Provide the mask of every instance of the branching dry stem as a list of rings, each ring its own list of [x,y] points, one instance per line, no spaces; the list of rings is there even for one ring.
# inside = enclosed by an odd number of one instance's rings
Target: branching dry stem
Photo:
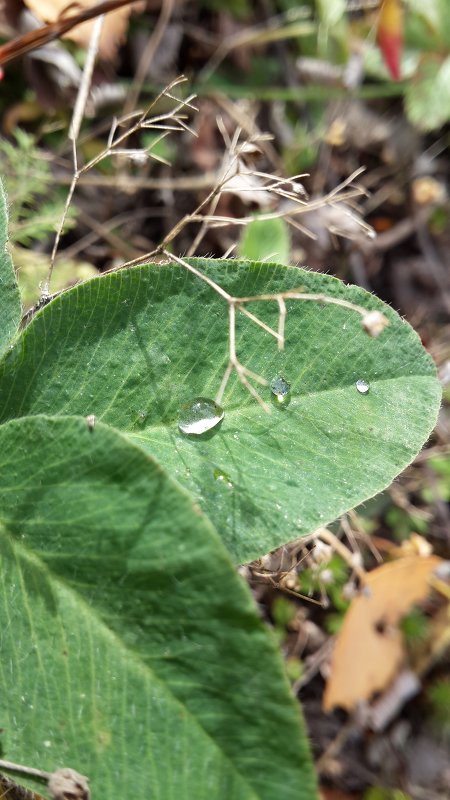
[[[221,404],[229,380],[234,370],[243,387],[251,394],[266,413],[271,413],[271,408],[254,387],[251,380],[260,385],[266,387],[268,383],[267,379],[251,370],[241,363],[237,355],[236,340],[236,311],[240,312],[255,324],[277,340],[279,350],[283,351],[285,343],[285,326],[287,314],[286,300],[314,301],[319,303],[336,305],[359,314],[364,321],[368,313],[367,309],[345,300],[318,293],[308,293],[292,290],[274,294],[264,294],[242,297],[234,297],[227,292],[218,284],[197,268],[182,258],[174,255],[167,250],[158,250],[153,253],[158,253],[175,262],[193,274],[208,286],[227,302],[229,308],[228,333],[228,362],[215,401]],[[278,331],[274,329],[246,308],[245,303],[260,302],[276,302],[278,306]]]
[[[96,22],[91,40],[88,57],[79,90],[69,134],[72,143],[73,173],[62,216],[58,226],[50,259],[49,271],[42,290],[42,299],[49,297],[50,287],[56,256],[72,198],[80,178],[108,156],[126,156],[138,160],[145,160],[149,157],[155,158],[151,149],[172,131],[187,131],[194,133],[185,122],[182,112],[186,109],[196,110],[192,103],[196,95],[189,96],[185,101],[172,94],[172,89],[186,80],[183,76],[176,78],[162,91],[157,96],[145,111],[131,112],[120,118],[113,120],[106,147],[83,166],[78,166],[77,144],[80,127],[89,91],[103,18],[99,17]],[[149,148],[125,148],[126,140],[135,133],[144,128],[154,130],[162,130],[161,134]],[[163,114],[151,117],[153,110],[163,97],[170,98],[175,104],[174,108]],[[125,126],[125,130],[121,133],[117,132]],[[156,160],[165,161],[157,156]]]
[[[279,352],[284,349],[287,312],[286,300],[308,301],[339,306],[360,314],[366,322],[368,310],[343,299],[298,290],[241,297],[234,297],[197,267],[169,251],[168,246],[193,222],[201,223],[199,229],[188,251],[188,255],[194,255],[209,227],[228,225],[244,226],[253,221],[254,215],[239,218],[215,215],[219,201],[224,192],[264,192],[283,202],[286,207],[260,214],[258,220],[266,221],[283,218],[291,225],[307,232],[296,219],[298,215],[328,205],[351,201],[365,193],[365,189],[351,185],[365,169],[359,168],[338,186],[323,197],[308,202],[302,184],[297,182],[303,175],[286,178],[248,168],[245,161],[246,154],[255,154],[268,137],[258,131],[241,142],[242,128],[238,126],[231,137],[224,122],[219,116],[216,123],[223,136],[226,149],[215,185],[193,211],[178,221],[155,249],[123,264],[120,269],[135,266],[155,257],[162,256],[178,264],[206,284],[226,302],[229,309],[228,362],[216,398],[217,403],[221,403],[230,378],[234,371],[242,385],[268,414],[272,410],[253,385],[267,387],[268,381],[239,361],[236,344],[236,311],[276,339]],[[50,297],[49,288],[57,252],[70,204],[79,179],[109,155],[126,156],[138,161],[152,155],[150,148],[127,148],[127,139],[141,129],[161,130],[158,142],[172,131],[193,131],[185,121],[184,111],[196,110],[192,103],[193,95],[184,100],[172,95],[172,90],[186,79],[181,77],[174,80],[159,94],[145,111],[128,110],[121,118],[113,120],[105,149],[82,166],[78,165],[77,142],[90,87],[102,22],[100,17],[92,36],[89,52],[76,104],[69,134],[73,150],[73,175],[62,217],[56,234],[47,280],[42,291],[42,301]],[[247,305],[255,302],[276,302],[278,307],[278,321],[276,330],[248,309]],[[176,104],[170,111],[151,117],[155,107],[164,96]],[[356,220],[367,235],[372,235],[372,229],[361,220]],[[164,6],[169,17],[172,9],[172,0],[166,0]],[[353,215],[351,205],[345,211]],[[231,181],[237,179],[239,190]]]

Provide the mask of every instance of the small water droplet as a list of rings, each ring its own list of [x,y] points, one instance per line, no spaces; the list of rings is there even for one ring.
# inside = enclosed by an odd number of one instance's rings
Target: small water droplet
[[[358,392],[362,394],[366,394],[368,393],[370,388],[370,384],[366,381],[362,379],[358,379],[356,382],[356,388]]]
[[[282,405],[286,406],[290,400],[290,395],[291,385],[280,374],[271,381],[270,386],[271,391],[272,395],[272,400],[278,405]]]
[[[224,471],[218,468],[215,468],[213,474],[214,479],[218,481],[229,488],[233,488],[233,484],[231,480],[229,475]]]
[[[187,435],[200,435],[212,430],[218,426],[222,421],[224,417],[224,412],[222,408],[212,400],[204,397],[198,397],[193,399],[190,403],[185,404],[181,409],[178,425],[180,431]]]

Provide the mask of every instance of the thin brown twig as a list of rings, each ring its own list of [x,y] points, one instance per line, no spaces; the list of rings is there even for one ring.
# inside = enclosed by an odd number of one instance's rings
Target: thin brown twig
[[[279,310],[278,333],[279,337],[278,344],[278,348],[281,352],[284,348],[285,336],[285,324],[287,312],[285,301],[282,296],[278,295],[277,299]]]
[[[272,411],[247,378],[247,374],[262,385],[267,385],[267,381],[263,377],[253,373],[239,362],[236,351],[236,304],[230,296],[229,307],[229,338],[228,363],[218,392],[216,398],[216,402],[220,404],[229,379],[234,369],[241,383],[268,414]]]
[[[79,174],[77,152],[77,141],[92,79],[93,71],[100,41],[100,36],[104,20],[104,14],[96,17],[90,40],[86,61],[75,104],[69,132],[69,138],[72,144],[73,168],[73,176],[66,199],[62,215],[58,225],[50,258],[49,270],[42,291],[42,297],[48,297],[56,255],[72,199],[76,186]]]
[[[276,219],[283,218],[289,215],[290,217],[309,212],[322,208],[328,204],[332,205],[337,202],[343,203],[361,196],[362,190],[358,188],[345,192],[332,202],[330,202],[328,195],[309,202],[305,203],[296,199],[296,208],[283,209],[279,211],[265,213],[258,215],[258,221],[266,221]],[[254,216],[237,217],[219,216],[205,216],[193,213],[190,217],[190,222],[200,222],[207,221],[214,227],[221,227],[229,225],[241,226],[245,226],[254,220]],[[370,238],[373,238],[374,233],[371,227],[362,221],[356,220],[360,226]],[[226,182],[224,182],[223,191],[226,191]]]
[[[365,585],[366,579],[366,572],[355,557],[355,554],[350,551],[328,528],[320,528],[317,532],[318,538],[327,544],[329,544],[333,549],[350,567],[354,571],[362,585]]]
[[[139,189],[151,189],[159,191],[167,190],[172,191],[196,191],[213,188],[217,182],[217,173],[211,170],[202,174],[163,178],[156,178],[136,176],[104,175],[96,174],[90,175],[85,173],[79,177],[79,185],[106,187],[125,192],[129,194],[135,193]],[[54,180],[57,184],[67,185],[71,182],[67,177],[55,175]]]
[[[265,323],[261,320],[255,315],[248,311],[247,309],[240,305],[237,306],[239,311],[250,319],[254,322],[264,330],[277,339],[279,343],[283,343],[283,336]]]
[[[332,304],[357,312],[363,317],[367,315],[367,309],[363,307],[342,299],[333,297],[319,293],[309,293],[292,290],[286,290],[285,292],[274,294],[263,294],[259,295],[235,298],[236,303],[244,303],[260,301],[269,301],[280,298],[283,300],[297,300],[318,302],[324,304]]]
[[[168,251],[162,249],[162,254],[171,260],[175,261],[208,285],[223,298],[228,302],[233,302],[233,297],[215,282],[193,266],[180,257],[176,256]]]
[[[304,594],[288,586],[284,582],[289,574],[295,570],[295,566],[291,569],[281,574],[252,570],[252,578],[260,578],[264,580],[256,581],[257,582],[265,584],[270,583],[275,588],[297,598],[322,607],[324,606],[321,601]]]

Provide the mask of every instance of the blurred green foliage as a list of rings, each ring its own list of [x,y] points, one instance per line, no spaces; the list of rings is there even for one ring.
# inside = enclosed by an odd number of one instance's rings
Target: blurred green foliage
[[[12,242],[30,247],[37,242],[42,242],[55,232],[63,211],[65,201],[66,191],[64,187],[56,185],[52,174],[50,157],[36,146],[34,136],[17,127],[12,139],[0,138],[0,169],[4,183],[10,209],[10,238]],[[65,231],[75,224],[76,211],[75,206],[72,205],[67,216]]]

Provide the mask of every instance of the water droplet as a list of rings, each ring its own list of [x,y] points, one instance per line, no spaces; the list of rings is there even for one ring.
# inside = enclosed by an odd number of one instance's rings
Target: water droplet
[[[181,409],[178,425],[180,431],[187,435],[201,435],[217,427],[222,421],[224,417],[224,410],[212,400],[204,397],[197,397],[189,403],[185,404]]]
[[[271,381],[270,386],[271,391],[272,395],[272,400],[278,405],[282,405],[286,406],[290,400],[290,395],[291,385],[280,374]]]
[[[356,382],[356,388],[358,392],[362,394],[366,394],[368,393],[370,388],[370,384],[366,381],[362,379],[358,379]]]
[[[233,484],[228,474],[224,471],[218,468],[216,468],[213,473],[214,479],[218,481],[229,488],[233,488]]]

